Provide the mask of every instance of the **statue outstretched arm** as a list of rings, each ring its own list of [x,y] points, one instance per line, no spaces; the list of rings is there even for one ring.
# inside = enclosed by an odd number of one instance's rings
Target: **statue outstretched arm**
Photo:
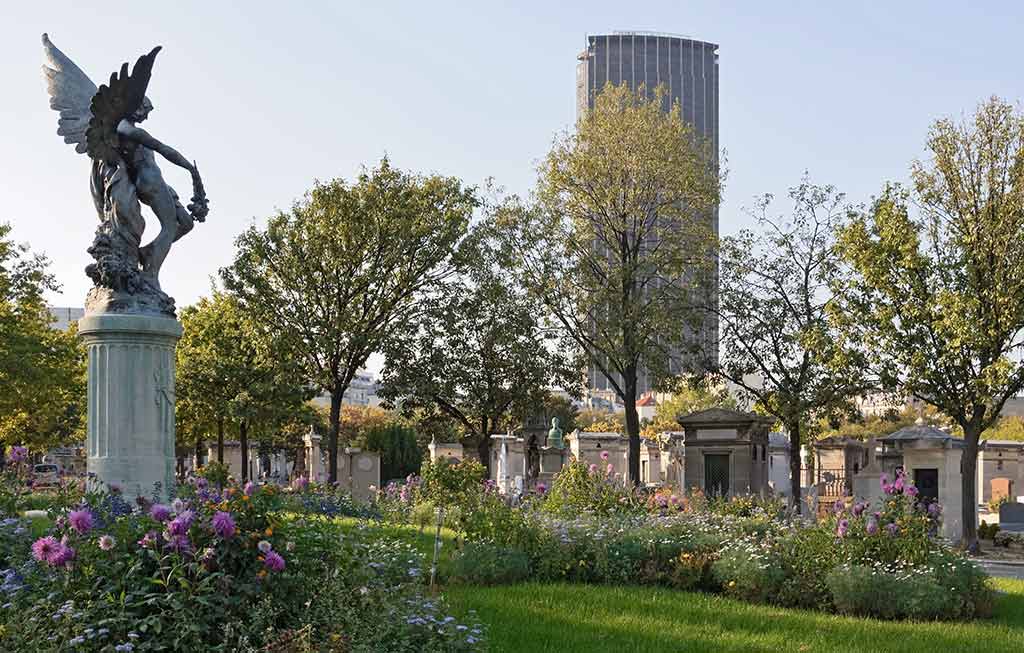
[[[189,171],[194,178],[199,174],[195,165],[189,161],[175,149],[163,143],[144,130],[122,119],[117,129],[118,135],[126,139],[153,150],[170,162]]]

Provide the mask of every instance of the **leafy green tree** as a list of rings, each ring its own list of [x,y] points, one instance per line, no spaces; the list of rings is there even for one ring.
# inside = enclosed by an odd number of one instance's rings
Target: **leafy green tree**
[[[556,342],[557,331],[544,325],[543,306],[523,289],[506,264],[511,255],[492,234],[493,224],[486,220],[475,227],[468,250],[473,252],[466,269],[440,292],[425,300],[423,309],[408,336],[393,339],[387,353],[387,362],[382,375],[382,396],[401,403],[405,411],[430,406],[459,422],[467,439],[475,443],[480,461],[487,469],[490,461],[490,436],[516,416],[542,405],[554,384],[579,392],[580,376],[572,360]]]
[[[458,248],[477,202],[475,191],[451,177],[413,175],[396,169],[385,158],[378,167],[362,173],[353,185],[341,179],[316,184],[302,201],[270,218],[265,228],[252,226],[237,239],[235,262],[220,272],[228,289],[237,294],[248,315],[283,343],[288,356],[302,363],[308,383],[331,396],[328,442],[330,483],[336,482],[340,417],[343,395],[372,352],[382,351],[386,341],[416,313],[419,298],[450,276],[459,264]]]
[[[623,413],[619,413],[594,409],[584,409],[578,412],[576,420],[576,427],[585,432],[606,432],[621,433],[625,431],[625,421]]]
[[[567,434],[573,432],[577,427],[577,419],[580,412],[571,399],[568,397],[549,392],[540,407],[543,414],[545,423],[550,423],[552,418],[556,417],[559,419],[560,427]]]
[[[1024,337],[1024,161],[1024,115],[999,98],[982,103],[973,117],[959,122],[944,118],[932,125],[927,142],[929,158],[912,164],[912,191],[889,185],[867,214],[853,220],[840,237],[841,248],[854,273],[845,293],[846,328],[861,338],[885,384],[938,408],[962,428],[965,446],[962,464],[963,537],[966,548],[977,551],[976,475],[979,438],[986,429],[994,425],[1006,400],[1024,389]],[[911,216],[910,199],[917,209]]]
[[[1006,416],[999,419],[993,426],[986,430],[983,434],[984,439],[989,440],[999,440],[1024,441],[1024,417],[1018,416]]]
[[[608,86],[597,96],[594,107],[579,120],[574,131],[557,139],[540,169],[537,206],[508,211],[508,239],[521,253],[519,274],[597,371],[605,376],[625,407],[626,431],[629,437],[629,478],[639,483],[640,422],[636,407],[641,373],[656,382],[680,371],[691,352],[704,346],[703,314],[697,309],[713,291],[713,218],[720,192],[717,157],[683,120],[678,102],[666,113],[664,89],[631,91],[627,86]]]
[[[714,408],[737,409],[737,403],[724,386],[715,387],[706,383],[698,382],[686,376],[675,378],[666,388],[670,394],[657,404],[654,419],[644,426],[643,433],[645,437],[656,437],[659,433],[682,430],[677,420],[680,416],[707,409]]]
[[[218,462],[223,462],[224,423],[229,420],[237,429],[241,448],[242,479],[248,478],[249,438],[254,428],[264,433],[288,417],[290,412],[298,410],[310,393],[301,383],[301,368],[277,346],[273,338],[267,337],[242,310],[236,298],[226,293],[215,290],[212,295],[183,310],[181,316],[184,332],[177,349],[176,387],[183,404],[177,420],[183,431],[197,438],[205,425],[217,424]]]
[[[853,410],[852,400],[869,388],[864,357],[843,336],[830,318],[835,299],[832,286],[838,277],[841,259],[835,248],[835,232],[847,212],[844,195],[829,186],[816,186],[805,180],[788,193],[794,207],[787,217],[769,216],[772,197],[766,194],[753,212],[759,231],[743,230],[737,236],[722,238],[720,250],[720,288],[718,302],[711,307],[719,322],[719,357],[706,361],[706,370],[737,385],[745,399],[779,420],[789,435],[791,452],[798,452],[805,441],[811,438],[820,418]],[[790,456],[791,504],[800,511],[800,456]]]
[[[47,269],[49,261],[41,255],[31,253],[27,246],[14,243],[10,238],[11,225],[0,224],[0,444],[25,444],[35,448],[45,448],[83,439],[85,393],[85,351],[78,341],[74,329],[63,331],[52,328],[52,318],[44,299],[44,292],[59,290],[58,285]]]
[[[925,405],[920,407],[907,406],[901,410],[878,415],[866,415],[855,414],[844,416],[837,416],[831,419],[822,418],[815,432],[818,439],[834,437],[848,438],[865,441],[869,439],[884,437],[902,428],[916,424],[919,420],[925,424],[945,429],[955,436],[962,436],[957,427],[952,427],[948,418],[937,411],[934,407]]]
[[[360,444],[368,450],[381,454],[381,476],[384,481],[403,478],[420,471],[423,453],[417,443],[415,430],[406,425],[394,423],[388,425],[372,428],[362,436]]]

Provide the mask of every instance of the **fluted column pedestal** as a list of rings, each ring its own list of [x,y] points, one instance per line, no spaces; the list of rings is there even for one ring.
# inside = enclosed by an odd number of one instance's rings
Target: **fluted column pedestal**
[[[182,333],[182,325],[173,318],[148,315],[102,313],[86,315],[78,321],[78,332],[88,351],[87,468],[94,476],[92,483],[102,482],[119,486],[128,497],[157,495],[166,500],[174,482],[175,440],[175,346]]]

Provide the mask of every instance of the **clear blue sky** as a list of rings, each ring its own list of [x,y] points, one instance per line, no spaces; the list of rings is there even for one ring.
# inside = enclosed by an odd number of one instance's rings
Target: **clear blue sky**
[[[0,31],[3,99],[0,138],[0,220],[13,223],[15,237],[48,254],[63,288],[53,304],[81,306],[89,283],[83,272],[96,221],[88,189],[88,161],[56,137],[56,114],[49,109],[41,74],[43,30],[98,83],[124,62],[162,43],[149,93],[156,107],[145,128],[200,165],[211,202],[210,219],[174,247],[162,274],[163,287],[184,306],[208,290],[210,277],[231,259],[233,238],[247,225],[291,204],[318,178],[351,177],[386,153],[405,169],[456,175],[473,184],[492,176],[511,192],[528,193],[551,138],[574,120],[575,56],[585,47],[585,34],[620,30],[653,30],[686,34],[720,44],[721,144],[728,154],[730,170],[720,217],[724,234],[750,223],[741,210],[758,194],[782,195],[808,170],[814,181],[835,184],[857,202],[867,200],[887,179],[905,180],[908,163],[921,154],[927,127],[937,117],[968,112],[991,93],[1018,102],[1024,98],[1021,40],[1024,2],[905,2],[588,2],[237,2],[105,2],[90,10],[81,2],[16,2],[5,6]],[[167,164],[164,172],[185,198],[190,194],[187,175]]]

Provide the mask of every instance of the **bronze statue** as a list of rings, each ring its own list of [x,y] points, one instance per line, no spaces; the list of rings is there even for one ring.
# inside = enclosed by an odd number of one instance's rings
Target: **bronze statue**
[[[191,230],[195,221],[203,222],[208,213],[208,202],[197,166],[138,126],[154,108],[146,93],[159,46],[139,58],[129,74],[127,62],[110,77],[109,83],[98,87],[43,34],[42,40],[48,65],[42,67],[46,76],[51,108],[60,112],[58,134],[79,153],[88,153],[93,162],[90,185],[100,224],[89,252],[96,261],[85,269],[95,284],[86,301],[86,312],[140,313],[174,316],[174,301],[160,287],[158,274],[172,244]],[[154,152],[191,173],[194,194],[188,207],[183,207],[175,191],[165,182],[155,159]],[[140,202],[148,206],[160,222],[160,232],[148,245],[140,245],[145,225]]]

